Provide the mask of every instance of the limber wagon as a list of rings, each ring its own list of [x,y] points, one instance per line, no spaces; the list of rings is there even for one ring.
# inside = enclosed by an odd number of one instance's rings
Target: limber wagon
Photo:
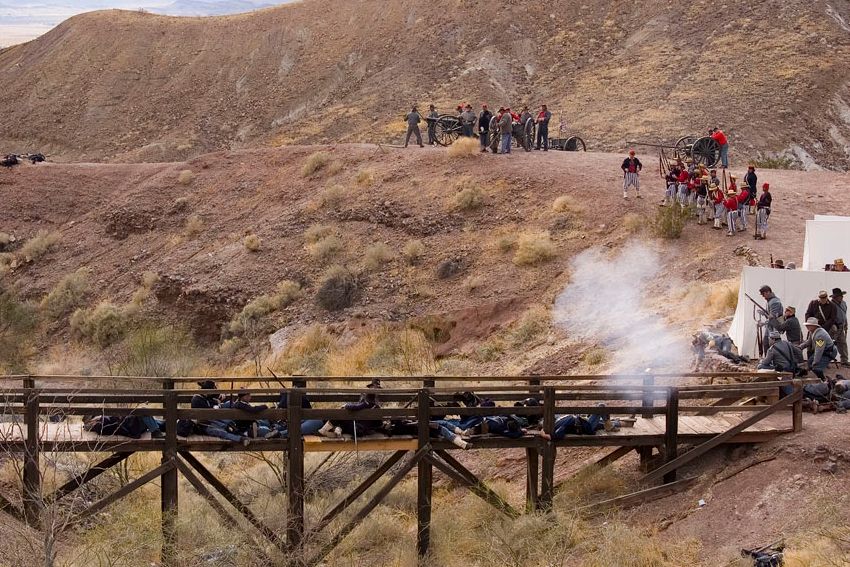
[[[433,123],[435,138],[438,145],[448,147],[462,135],[462,123],[459,117],[451,114],[444,114],[434,118],[426,119],[430,127]],[[528,118],[524,121],[515,121],[512,125],[512,142],[518,147],[530,152],[535,144],[536,132],[536,125],[533,118]],[[584,140],[577,136],[566,136],[562,127],[557,138],[548,138],[548,149],[567,151],[586,151],[586,146]],[[490,135],[489,146],[494,153],[498,151],[501,140],[501,134],[495,114],[490,120],[489,131]]]

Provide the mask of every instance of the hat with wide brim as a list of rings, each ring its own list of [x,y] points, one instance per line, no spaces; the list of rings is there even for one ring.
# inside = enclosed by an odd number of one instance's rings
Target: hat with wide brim
[[[846,295],[847,293],[846,291],[842,290],[839,288],[833,288],[831,297],[842,297]]]
[[[805,321],[805,326],[813,326],[818,327],[821,325],[816,317],[810,317]]]

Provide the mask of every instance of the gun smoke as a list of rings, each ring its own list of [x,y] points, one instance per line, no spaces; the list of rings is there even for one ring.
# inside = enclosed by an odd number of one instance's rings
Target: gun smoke
[[[654,372],[674,372],[686,369],[691,357],[691,350],[688,342],[681,334],[670,329],[662,316],[648,305],[647,298],[652,294],[669,294],[672,284],[660,280],[666,277],[659,254],[642,243],[632,243],[613,254],[600,247],[588,249],[573,260],[571,282],[560,294],[555,301],[553,321],[573,338],[605,349],[609,354],[613,372],[621,374],[638,374],[650,370]]]

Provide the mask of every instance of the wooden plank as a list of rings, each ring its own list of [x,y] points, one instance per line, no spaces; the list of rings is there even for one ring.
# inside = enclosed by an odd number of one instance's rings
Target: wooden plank
[[[584,513],[594,513],[614,507],[623,508],[639,505],[666,497],[677,493],[686,490],[696,484],[698,477],[691,477],[651,488],[577,508],[575,512]]]
[[[793,390],[794,394],[799,394],[800,397],[794,403],[792,410],[792,428],[794,432],[801,432],[803,428],[803,412],[802,395],[803,385],[801,379],[793,379]]]
[[[337,439],[318,442],[305,437],[304,446],[304,451],[309,453],[318,452],[338,452],[343,451],[347,452],[362,451],[381,451],[385,452],[392,451],[416,451],[418,444],[416,439],[409,439],[389,437],[381,439],[367,439],[359,438],[356,444],[353,439],[349,440],[345,439]]]
[[[554,472],[557,449],[552,440],[548,440],[543,443],[542,457],[542,474],[540,504],[541,509],[547,511],[551,509],[553,503],[554,493]],[[553,387],[548,386],[544,388],[544,398],[543,431],[550,435],[550,439],[553,432],[555,423],[555,402],[554,397],[555,393]]]
[[[24,517],[30,526],[39,527],[40,519],[42,505],[41,496],[41,475],[39,467],[39,454],[40,450],[39,441],[39,399],[33,390],[29,392],[26,407],[25,424],[27,433],[24,448],[22,478],[22,497]]]
[[[177,567],[177,536],[178,492],[179,491],[177,466],[172,466],[163,472],[160,484],[161,498],[161,519],[162,537],[161,560],[164,567]],[[164,410],[165,422],[165,433],[164,446],[162,454],[162,463],[169,463],[174,464],[177,457],[177,401],[175,392],[170,391],[165,393],[165,406]],[[170,383],[166,382],[164,387],[171,387]]]
[[[669,462],[646,475],[643,480],[650,481],[657,479],[701,456],[708,451],[730,439],[745,430],[749,425],[756,423],[779,410],[787,407],[801,398],[803,390],[800,390],[756,414],[750,416],[738,425],[718,435],[696,447],[687,453]]]
[[[82,521],[118,500],[126,496],[137,489],[167,472],[174,469],[175,465],[173,461],[169,461],[152,470],[115,491],[111,494],[97,501],[76,516],[62,528],[64,530]]]
[[[473,493],[495,508],[514,520],[522,514],[514,508],[477,478],[473,481],[447,464],[432,456],[427,454],[422,458],[428,461],[449,477],[467,488]]]
[[[386,474],[408,451],[397,451],[387,459],[372,473],[357,486],[352,492],[347,495],[333,508],[327,513],[323,517],[313,530],[319,532],[329,525],[336,517],[355,501],[378,480]]]
[[[535,448],[526,448],[526,508],[528,512],[535,512],[539,507],[540,478],[539,477],[539,451]]]

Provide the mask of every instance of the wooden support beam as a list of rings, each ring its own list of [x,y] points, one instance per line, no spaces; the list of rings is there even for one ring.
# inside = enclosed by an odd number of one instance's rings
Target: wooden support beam
[[[4,512],[13,518],[23,523],[26,523],[26,520],[23,514],[17,506],[16,506],[4,496],[0,495],[0,512]]]
[[[694,485],[699,477],[691,477],[666,484],[589,505],[578,508],[575,510],[581,513],[594,513],[608,509],[612,507],[625,508],[645,503],[669,496],[687,489]]]
[[[652,481],[662,477],[671,471],[675,470],[697,458],[740,433],[747,428],[779,410],[793,404],[802,398],[802,390],[798,390],[778,402],[744,420],[737,425],[701,444],[690,451],[663,465],[645,476],[642,481]]]
[[[172,466],[163,472],[160,484],[161,498],[161,521],[162,537],[161,560],[163,567],[177,567],[177,545],[178,483],[178,472],[176,466]],[[165,441],[162,456],[162,463],[174,463],[177,456],[177,438],[176,434],[177,418],[177,401],[176,392],[170,390],[165,393],[165,406],[164,410],[165,424]],[[173,387],[173,383],[167,380],[163,383],[163,387],[169,386]]]
[[[679,405],[678,390],[675,388],[670,388],[667,400],[667,412],[665,422],[665,462],[669,463],[677,458],[678,454],[678,435]],[[671,483],[676,480],[676,472],[675,469],[668,472],[664,475],[664,484]]]
[[[122,462],[132,455],[132,452],[116,452],[111,455],[102,461],[94,465],[82,473],[76,476],[64,484],[44,499],[46,507],[96,478],[112,467]]]
[[[556,454],[557,449],[551,438],[543,443],[542,475],[540,501],[540,509],[547,511],[552,508],[554,494],[554,474]],[[555,422],[555,389],[551,386],[544,387],[544,398],[543,431],[552,436]]]
[[[430,531],[432,494],[433,484],[432,479],[433,471],[431,462],[420,458],[418,462],[417,487],[417,552],[420,557],[426,557],[430,543]],[[421,389],[417,397],[418,439],[419,451],[430,446],[430,397],[427,390]],[[422,454],[427,455],[430,449]]]
[[[422,459],[427,460],[445,474],[457,482],[466,487],[474,494],[478,496],[498,510],[513,519],[517,518],[522,514],[507,502],[496,493],[477,478],[473,481],[465,475],[454,469],[449,465],[430,455],[425,455]]]
[[[799,398],[794,403],[792,407],[792,416],[793,430],[795,433],[803,431],[803,398],[802,394],[803,388],[803,382],[799,379],[793,379],[793,391],[794,395],[799,394]]]
[[[42,506],[41,495],[41,477],[39,465],[40,452],[39,441],[39,400],[38,393],[34,390],[30,390],[27,396],[25,417],[26,439],[24,444],[22,481],[23,511],[26,521],[30,526],[39,527]]]
[[[233,506],[250,523],[262,533],[268,539],[274,542],[277,547],[283,549],[286,543],[272,530],[256,517],[250,509],[243,503],[211,472],[193,455],[187,451],[180,451],[179,455],[200,474],[202,478]]]
[[[387,459],[371,474],[358,485],[351,493],[347,495],[332,509],[327,513],[323,517],[313,531],[319,532],[325,528],[342,512],[346,509],[391,469],[408,451],[397,451]]]
[[[321,563],[324,559],[340,542],[364,520],[368,515],[392,490],[431,450],[430,444],[418,449],[412,456],[390,479],[364,506],[313,558],[306,562],[307,567],[312,567]]]
[[[696,412],[695,415],[701,416],[706,415],[712,415],[720,411],[717,407],[720,406],[728,406],[733,405],[740,400],[742,396],[736,396],[734,397],[725,397],[715,401],[710,404],[704,408]]]
[[[533,512],[537,510],[539,506],[539,454],[537,448],[526,448],[527,472],[526,495],[526,508],[528,512]]]
[[[287,488],[287,514],[286,523],[287,545],[292,549],[298,549],[302,546],[305,529],[304,516],[304,448],[301,428],[303,391],[299,389],[289,390],[288,401],[288,415],[287,419],[288,433]]]
[[[130,494],[130,493],[167,472],[174,470],[175,466],[173,460],[160,465],[156,468],[142,476],[134,480],[107,496],[97,501],[80,513],[62,528],[66,529],[93,515],[114,502]]]

